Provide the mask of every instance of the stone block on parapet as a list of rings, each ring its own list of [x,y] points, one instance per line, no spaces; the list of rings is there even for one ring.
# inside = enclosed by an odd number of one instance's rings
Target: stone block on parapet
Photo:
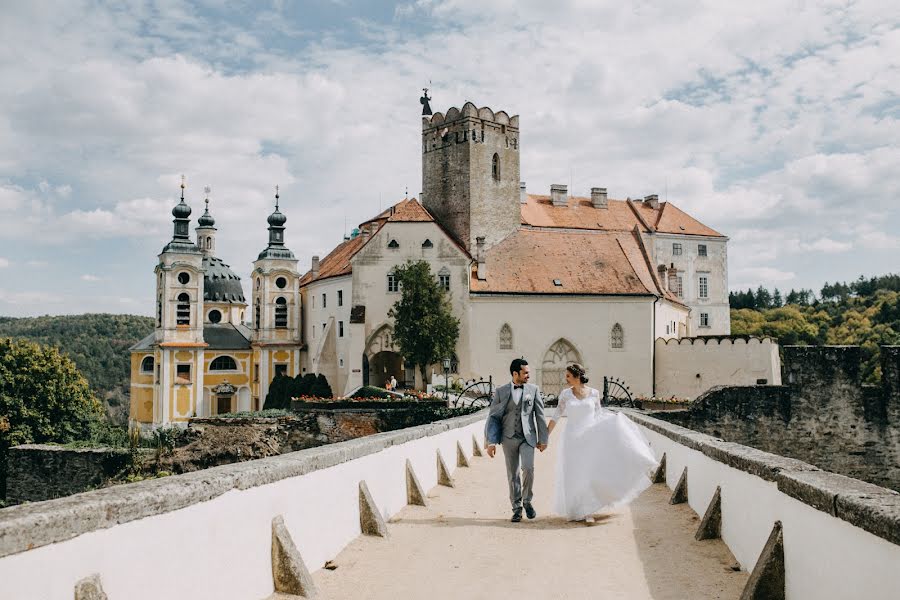
[[[663,453],[661,460],[651,479],[652,483],[657,484],[666,484],[666,453]]]
[[[74,589],[74,596],[75,600],[108,600],[108,596],[104,592],[99,574],[95,574],[77,582]]]
[[[381,513],[373,499],[365,481],[360,481],[359,486],[359,497],[360,525],[362,533],[366,535],[385,538],[389,537],[387,526]]]
[[[475,435],[472,436],[473,448],[473,456],[478,457],[483,457],[483,452],[481,447]]]
[[[785,565],[782,526],[781,521],[776,521],[768,539],[759,557],[739,600],[785,600]]]
[[[457,441],[457,467],[469,467],[468,459],[465,454],[459,441]]]
[[[721,486],[717,487],[695,535],[695,539],[699,541],[710,539],[717,539],[721,537],[721,519],[722,515],[721,506]]]
[[[426,506],[426,497],[423,489],[413,469],[411,462],[407,458],[406,463],[406,473],[407,501],[407,505]]]
[[[294,595],[309,599],[314,599],[319,597],[318,591],[312,578],[284,523],[283,517],[279,515],[272,520],[272,540],[271,557],[273,581],[275,592]]]
[[[438,449],[436,459],[437,464],[438,484],[447,487],[455,487],[455,483],[445,462],[439,450]]]
[[[670,499],[670,504],[679,504],[688,502],[688,469],[686,465],[674,489]]]

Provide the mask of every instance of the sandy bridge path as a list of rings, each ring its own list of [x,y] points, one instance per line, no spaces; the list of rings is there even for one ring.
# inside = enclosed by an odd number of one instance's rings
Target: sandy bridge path
[[[731,570],[736,561],[721,540],[695,541],[693,536],[700,520],[686,504],[668,505],[670,490],[664,485],[654,485],[627,508],[597,519],[597,524],[570,523],[547,514],[551,506],[555,457],[552,448],[536,457],[535,496],[536,520],[510,524],[504,462],[500,451],[494,459],[473,457],[470,468],[458,468],[454,474],[456,488],[436,487],[428,495],[428,507],[406,507],[389,522],[390,539],[361,536],[335,557],[336,571],[320,569],[313,574],[322,596],[329,600],[365,598],[370,599],[607,599],[652,600],[738,599],[749,574]]]

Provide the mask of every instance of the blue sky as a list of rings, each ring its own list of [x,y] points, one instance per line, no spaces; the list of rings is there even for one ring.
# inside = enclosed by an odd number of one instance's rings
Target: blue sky
[[[0,22],[0,248],[0,315],[118,312],[152,314],[155,257],[171,235],[171,214],[183,172],[195,217],[202,212],[203,186],[210,185],[219,256],[245,278],[264,243],[275,184],[281,185],[287,242],[306,269],[313,254],[325,255],[350,227],[420,187],[420,87],[431,86],[435,111],[472,101],[521,116],[523,178],[533,193],[546,193],[552,183],[567,183],[576,195],[604,185],[615,199],[657,193],[730,237],[730,287],[820,288],[824,282],[899,271],[900,223],[900,4],[888,2],[652,2],[420,0],[400,3],[345,0],[294,2],[71,1],[6,3]]]

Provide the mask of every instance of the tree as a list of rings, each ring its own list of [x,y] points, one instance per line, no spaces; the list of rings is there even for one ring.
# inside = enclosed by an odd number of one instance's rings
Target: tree
[[[9,447],[26,443],[60,442],[65,443],[88,438],[92,424],[103,416],[101,404],[91,391],[88,382],[77,369],[73,361],[60,353],[57,348],[10,338],[0,338],[0,496],[5,497],[6,472],[5,468],[6,454]]]
[[[436,281],[427,262],[423,261],[414,262],[410,261],[404,265],[396,268],[395,273],[401,288],[401,297],[390,310],[388,315],[395,320],[394,329],[394,339],[405,359],[418,366],[425,382],[427,367],[453,354],[459,334],[459,320],[453,316],[448,293]]]
[[[294,386],[294,379],[285,375],[277,374],[270,383],[269,389],[264,402],[264,409],[289,409]]]
[[[783,302],[782,295],[779,289],[775,288],[772,300],[773,308],[781,307],[784,303]]]
[[[316,377],[316,382],[312,385],[310,395],[322,398],[333,398],[333,393],[325,375],[320,373]]]

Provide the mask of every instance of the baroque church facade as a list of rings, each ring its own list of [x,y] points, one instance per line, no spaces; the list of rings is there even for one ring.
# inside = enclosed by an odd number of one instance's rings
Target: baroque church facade
[[[547,393],[559,393],[567,363],[585,363],[596,384],[605,375],[623,379],[636,394],[650,396],[654,391],[655,340],[729,334],[726,237],[658,197],[614,199],[601,187],[592,188],[590,198],[570,196],[565,185],[552,185],[549,194],[531,194],[520,179],[519,117],[470,104],[422,118],[422,198],[406,198],[363,223],[323,258],[313,256],[309,270],[300,275],[294,255],[284,246],[284,215],[277,209],[269,218],[269,244],[253,265],[251,304],[245,302],[239,278],[215,257],[215,231],[208,209],[198,221],[196,244],[187,238],[189,209],[183,201],[175,208],[175,237],[162,251],[157,269],[158,325],[155,333],[132,348],[132,419],[155,424],[237,410],[258,410],[274,374],[324,373],[336,394],[344,396],[363,384],[381,385],[392,376],[409,387],[426,384],[398,352],[388,311],[401,295],[394,269],[409,260],[425,260],[448,295],[461,328],[451,370],[463,379],[491,377],[504,382],[510,360],[524,355],[532,365],[533,379]]]
[[[189,235],[190,208],[184,201],[184,183],[180,200],[173,210],[174,237],[161,251],[156,269],[156,326],[154,332],[131,348],[131,394],[130,417],[143,425],[161,425],[187,422],[190,418],[261,409],[269,383],[276,374],[296,375],[300,368],[301,341],[298,261],[284,243],[286,216],[279,211],[277,191],[275,209],[268,218],[269,244],[259,253],[252,272],[252,304],[248,306],[240,278],[215,255],[216,227],[208,207],[197,222],[195,242]]]

